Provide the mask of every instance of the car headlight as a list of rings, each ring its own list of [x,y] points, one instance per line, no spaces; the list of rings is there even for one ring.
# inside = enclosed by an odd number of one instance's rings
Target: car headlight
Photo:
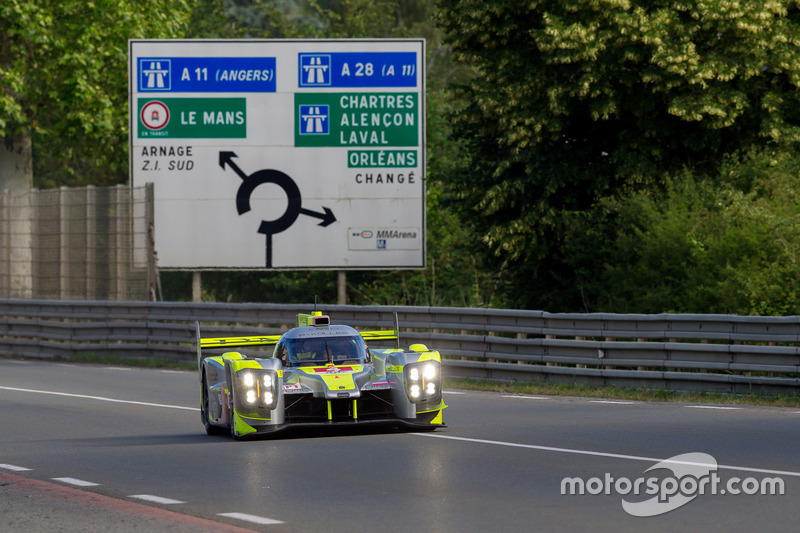
[[[440,367],[441,365],[439,361],[422,361],[424,362],[411,363],[407,364],[404,368],[405,385],[408,398],[413,403],[436,402],[441,401],[441,376]]]
[[[276,407],[278,395],[276,388],[278,382],[277,375],[273,370],[259,369],[245,369],[234,373],[235,401],[237,410],[244,416],[262,417],[267,415],[266,411],[272,410]]]

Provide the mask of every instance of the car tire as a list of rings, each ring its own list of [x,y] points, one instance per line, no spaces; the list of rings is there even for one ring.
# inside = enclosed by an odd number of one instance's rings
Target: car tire
[[[201,407],[200,411],[203,424],[208,435],[217,435],[224,434],[225,432],[224,428],[212,425],[209,421],[208,417],[209,407],[209,399],[207,383],[205,374],[204,372],[202,382]]]

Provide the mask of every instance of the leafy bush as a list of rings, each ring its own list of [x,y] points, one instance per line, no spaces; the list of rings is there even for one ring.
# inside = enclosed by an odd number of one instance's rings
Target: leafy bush
[[[597,308],[619,312],[679,312],[781,315],[800,313],[800,265],[797,260],[800,246],[800,164],[788,154],[759,153],[723,163],[716,179],[707,179],[686,171],[670,179],[663,190],[641,192],[622,201],[606,202],[619,215],[614,222],[617,233],[608,250],[602,269],[602,291],[597,291]]]

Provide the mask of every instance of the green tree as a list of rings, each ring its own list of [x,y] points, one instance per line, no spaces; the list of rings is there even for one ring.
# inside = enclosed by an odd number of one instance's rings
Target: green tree
[[[438,19],[456,58],[472,69],[473,78],[453,90],[464,106],[453,114],[454,137],[463,143],[461,170],[447,174],[448,191],[461,211],[462,220],[479,239],[489,265],[504,264],[513,305],[554,310],[583,310],[595,298],[580,291],[601,274],[603,244],[613,241],[612,224],[615,214],[602,199],[626,196],[638,190],[661,186],[665,176],[689,167],[697,177],[714,172],[721,159],[754,146],[771,146],[779,150],[794,150],[800,140],[800,15],[796,1],[716,0],[686,2],[658,0],[542,0],[524,3],[508,0],[440,0]]]
[[[311,0],[281,0],[194,0],[186,38],[306,38],[314,36],[323,25]]]
[[[670,180],[663,191],[644,191],[631,196],[613,209],[619,213],[614,240],[603,256],[602,273],[595,283],[608,288],[604,292],[588,289],[601,298],[594,306],[625,312],[676,312],[780,315],[800,313],[800,194],[800,164],[795,156],[756,151],[743,159],[731,158],[722,163],[717,179],[697,178],[687,171]]]
[[[119,0],[99,0],[83,2],[56,0],[4,0],[0,6],[0,135],[4,149],[0,149],[0,186],[11,183],[17,188],[29,188],[33,185],[31,157],[35,152],[39,163],[36,184],[46,187],[64,183],[63,176],[71,176],[69,185],[105,185],[124,181],[127,175],[127,38],[161,38],[182,36],[189,11],[187,0],[145,0],[134,2]],[[85,180],[84,175],[91,175],[91,181]]]

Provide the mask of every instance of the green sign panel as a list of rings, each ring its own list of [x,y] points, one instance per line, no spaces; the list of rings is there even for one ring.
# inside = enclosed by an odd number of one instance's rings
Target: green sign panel
[[[419,106],[417,93],[296,93],[294,97],[295,109],[295,147],[301,147],[419,147]]]
[[[417,150],[379,150],[349,150],[347,156],[348,168],[415,168],[419,164]]]
[[[246,138],[246,98],[138,98],[138,138]]]

